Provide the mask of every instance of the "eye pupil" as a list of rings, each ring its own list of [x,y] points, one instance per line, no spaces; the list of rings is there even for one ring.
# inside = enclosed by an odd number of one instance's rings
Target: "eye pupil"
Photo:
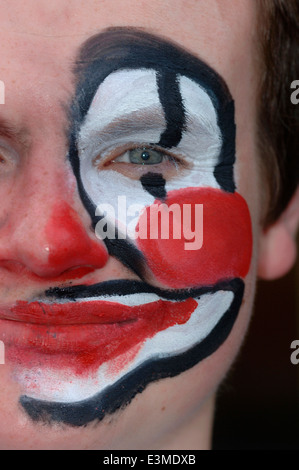
[[[129,158],[131,163],[140,164],[148,164],[146,165],[153,164],[151,165],[162,163],[164,157],[162,153],[154,149],[150,148],[151,149],[145,148],[137,148],[129,151]]]
[[[147,161],[150,157],[150,156],[149,152],[145,151],[143,151],[141,155],[142,160]]]

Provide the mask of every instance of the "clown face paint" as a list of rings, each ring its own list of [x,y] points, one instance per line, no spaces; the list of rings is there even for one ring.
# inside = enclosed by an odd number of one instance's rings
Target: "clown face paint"
[[[228,336],[236,320],[243,296],[245,278],[250,266],[252,241],[250,215],[245,201],[236,190],[234,173],[235,143],[234,103],[224,82],[209,66],[183,50],[159,38],[130,29],[118,28],[92,38],[82,48],[75,72],[78,82],[72,110],[69,157],[76,178],[80,195],[96,231],[97,224],[114,227],[116,236],[104,238],[109,255],[116,258],[140,280],[111,280],[97,284],[48,289],[46,293],[47,300],[17,304],[10,314],[24,320],[29,313],[36,327],[30,340],[43,358],[43,368],[31,358],[32,367],[23,371],[21,381],[27,393],[19,400],[32,419],[48,419],[78,426],[103,417],[127,404],[152,381],[177,375],[192,367],[218,349]],[[199,249],[186,250],[185,238],[176,239],[171,229],[168,238],[135,237],[141,226],[156,229],[157,220],[151,208],[166,212],[174,205],[181,210],[179,224],[184,225],[184,209],[188,206],[190,227],[196,227],[195,208],[200,205],[203,209],[203,243]],[[125,198],[128,207],[138,204],[141,210],[129,225],[117,211],[119,197]],[[51,338],[46,345],[39,342],[39,317],[47,321]]]

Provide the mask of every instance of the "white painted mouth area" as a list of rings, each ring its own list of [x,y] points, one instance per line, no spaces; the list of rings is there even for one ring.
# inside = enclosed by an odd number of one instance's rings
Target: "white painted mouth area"
[[[87,399],[101,392],[147,361],[151,360],[179,355],[204,340],[218,323],[229,308],[234,298],[234,293],[230,291],[217,291],[217,292],[204,294],[199,299],[195,299],[199,304],[187,322],[183,324],[177,324],[157,333],[154,337],[147,339],[140,345],[139,352],[130,360],[131,351],[101,365],[96,372],[86,377],[79,377],[67,370],[63,371],[46,368],[39,368],[16,370],[15,378],[21,385],[23,394],[36,399],[57,402],[70,403]],[[120,362],[126,364],[119,372],[119,366]],[[138,296],[144,296],[144,294],[134,294],[138,303]],[[116,298],[124,296],[109,297],[114,302]]]
[[[154,302],[162,299],[156,293],[142,293],[144,292],[136,294],[114,295],[113,296],[109,295],[104,295],[95,297],[91,297],[79,298],[77,301],[81,303],[87,302],[98,301],[118,303],[123,305],[132,307],[135,306],[139,306]],[[56,299],[55,303],[59,304],[63,304],[70,303],[70,300],[66,299]],[[53,300],[47,299],[42,301],[42,303],[49,304],[53,304]],[[172,301],[171,299],[166,301]]]

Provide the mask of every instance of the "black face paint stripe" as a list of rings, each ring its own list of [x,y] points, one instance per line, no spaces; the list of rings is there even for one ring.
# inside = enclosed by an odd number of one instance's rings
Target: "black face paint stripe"
[[[215,166],[214,173],[215,179],[223,190],[233,193],[236,188],[235,184],[233,167],[235,162],[235,152],[236,128],[234,118],[234,101],[230,101],[223,104],[221,111],[218,114],[218,124],[220,128],[223,142],[219,158],[219,163]]]
[[[140,178],[140,181],[144,189],[154,197],[159,200],[163,200],[165,199],[167,194],[166,191],[165,184],[166,186],[166,180],[164,179],[162,174],[156,173],[148,172]]]
[[[244,282],[240,279],[233,279],[229,288],[234,294],[233,302],[218,323],[206,338],[192,348],[181,354],[163,358],[154,358],[141,365],[115,383],[91,398],[73,403],[63,403],[38,400],[25,395],[20,397],[20,404],[33,421],[51,424],[55,422],[62,423],[75,427],[84,426],[93,421],[101,421],[107,416],[127,406],[137,394],[143,392],[149,383],[168,377],[174,377],[187,370],[215,352],[228,337],[236,320],[242,301],[244,289]]]
[[[116,235],[115,239],[110,239],[108,238],[104,240],[107,247],[108,251],[111,256],[115,256],[125,266],[134,273],[138,275],[139,278],[143,279],[145,270],[145,260],[143,254],[133,245],[129,241],[118,238],[117,228],[116,230]]]
[[[175,147],[180,143],[185,125],[185,112],[179,87],[178,79],[178,75],[171,71],[165,70],[167,71],[157,73],[157,81],[159,98],[164,111],[166,123],[166,128],[160,137],[159,146],[167,148]]]
[[[220,282],[212,286],[202,286],[194,288],[184,289],[165,289],[156,287],[142,281],[129,280],[125,279],[121,279],[119,280],[111,280],[89,286],[81,285],[67,287],[61,288],[57,287],[47,290],[45,294],[47,298],[51,298],[53,301],[57,300],[80,301],[80,299],[91,298],[95,298],[101,296],[128,295],[132,294],[147,293],[155,294],[161,299],[177,301],[183,301],[189,298],[199,298],[203,295],[209,293],[214,293],[221,290],[230,290],[232,287],[232,281],[230,280]]]

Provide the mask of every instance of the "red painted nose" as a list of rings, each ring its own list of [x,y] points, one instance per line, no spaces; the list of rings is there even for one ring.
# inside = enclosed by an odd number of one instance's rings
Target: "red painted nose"
[[[57,278],[69,271],[69,278],[73,278],[71,273],[77,271],[88,272],[104,267],[108,259],[108,252],[103,242],[92,237],[88,230],[84,225],[77,212],[64,202],[53,205],[49,216],[29,217],[22,223],[14,233],[11,240],[1,237],[0,250],[0,266],[9,264],[12,270],[18,270],[18,265],[28,272],[43,278]]]
[[[103,268],[108,260],[108,252],[103,242],[91,239],[76,212],[70,206],[60,203],[54,210],[45,228],[45,239],[47,243],[46,249],[48,253],[48,257],[45,263],[37,268],[41,272],[45,272],[52,275],[57,275],[73,268],[83,266],[89,266],[95,269]]]

